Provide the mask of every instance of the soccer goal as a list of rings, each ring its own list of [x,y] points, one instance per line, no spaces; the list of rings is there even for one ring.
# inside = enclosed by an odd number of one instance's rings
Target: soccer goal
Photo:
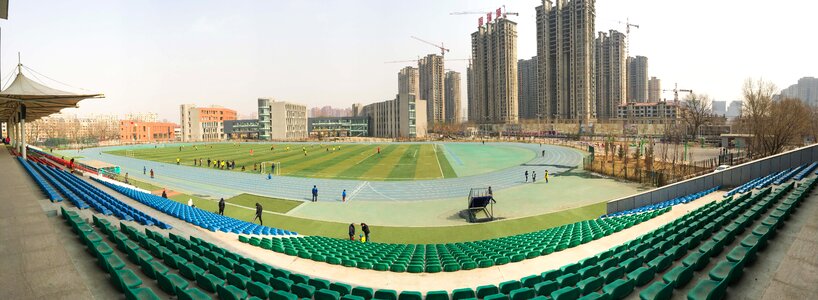
[[[267,162],[262,162],[261,165],[261,173],[264,174],[280,175],[281,167],[281,162],[269,161]]]
[[[125,150],[126,157],[134,157],[134,150]]]

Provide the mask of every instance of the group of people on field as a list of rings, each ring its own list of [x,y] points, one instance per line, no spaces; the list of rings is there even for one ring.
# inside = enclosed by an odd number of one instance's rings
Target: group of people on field
[[[363,233],[359,235],[359,239],[360,241],[365,243],[367,242],[371,242],[370,237],[370,231],[369,226],[365,223],[361,223],[361,230]],[[355,241],[355,237],[356,229],[354,222],[349,225],[349,235],[350,241]]]
[[[535,170],[532,170],[530,174],[531,175],[532,183],[536,183],[537,175]],[[549,181],[549,176],[547,168],[544,172],[544,179],[547,184]],[[525,178],[525,182],[527,183],[529,179],[529,171],[527,169],[524,173]]]
[[[197,159],[193,159],[194,166],[202,166],[206,161],[207,167],[211,167],[219,169],[228,170],[234,169],[236,167],[235,160],[212,160],[209,158],[205,161],[201,158]],[[177,166],[180,162],[180,159],[177,157]]]

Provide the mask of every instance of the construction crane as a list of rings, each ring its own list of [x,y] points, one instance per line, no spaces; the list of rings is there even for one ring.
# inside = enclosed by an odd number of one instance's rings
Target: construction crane
[[[485,15],[488,17],[487,22],[490,22],[492,13],[496,14],[495,19],[499,19],[502,12],[503,19],[510,15],[519,16],[519,13],[515,12],[507,12],[504,4],[501,8],[497,8],[494,12],[490,11],[469,11],[455,12],[451,12],[450,15]],[[483,26],[482,17],[479,20],[478,26]]]
[[[439,45],[432,43],[417,37],[413,36],[410,37],[412,38],[419,41],[433,46],[439,48],[441,52],[441,56],[445,56],[445,53],[450,51],[450,49],[444,47],[443,43],[442,43]]]
[[[394,63],[404,63],[417,62],[421,59],[419,58],[416,60],[407,60],[391,61],[383,62],[387,64]],[[444,59],[444,61],[469,61],[472,59],[468,58],[465,58],[461,59]]]
[[[622,24],[624,24],[626,27],[626,36],[629,36],[630,28],[633,27],[638,29],[639,27],[639,25],[630,23],[628,18],[627,17],[625,22],[620,21],[617,23]]]
[[[677,102],[679,101],[679,92],[682,92],[693,93],[693,90],[687,89],[679,89],[677,83],[674,84],[674,89],[670,90],[661,90],[664,92],[673,92],[674,96],[674,101]]]

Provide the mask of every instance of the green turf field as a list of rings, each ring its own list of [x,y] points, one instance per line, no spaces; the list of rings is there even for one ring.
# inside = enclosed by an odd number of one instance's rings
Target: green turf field
[[[203,144],[179,147],[147,148],[131,150],[121,150],[106,152],[111,154],[129,156],[139,159],[170,163],[175,163],[178,158],[181,165],[194,166],[194,160],[202,159],[205,168],[208,159],[235,161],[236,167],[235,171],[241,171],[242,165],[246,172],[261,172],[261,163],[280,162],[279,175],[318,178],[374,180],[406,180],[452,178],[458,176],[441,150],[441,146],[429,144],[274,144],[218,143],[220,144]]]

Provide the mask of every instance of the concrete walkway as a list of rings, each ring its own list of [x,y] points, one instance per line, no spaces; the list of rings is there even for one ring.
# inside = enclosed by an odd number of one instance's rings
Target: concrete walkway
[[[80,161],[88,159],[104,161],[121,166],[133,179],[149,182],[159,182],[169,188],[213,198],[230,197],[249,191],[255,194],[277,198],[297,200],[310,200],[310,191],[313,185],[318,185],[321,196],[318,201],[334,201],[339,199],[342,190],[346,189],[350,194],[350,201],[404,201],[461,198],[468,196],[470,188],[492,186],[494,191],[498,191],[523,184],[523,174],[525,170],[536,170],[540,173],[547,169],[552,176],[575,168],[582,163],[583,152],[574,149],[556,146],[521,143],[497,143],[506,146],[519,147],[538,154],[544,149],[546,156],[538,155],[527,163],[493,172],[478,175],[447,179],[404,181],[365,181],[276,176],[269,180],[264,176],[256,174],[207,169],[141,160],[136,158],[106,154],[102,152],[140,146],[120,146],[85,149],[79,152],[69,151],[64,154],[84,157]],[[144,167],[155,170],[155,180],[142,173]],[[494,143],[488,143],[485,147],[491,147]]]
[[[3,148],[0,151],[0,170],[3,170],[0,181],[0,219],[0,299],[49,299],[53,298],[80,299],[92,299],[94,295],[89,287],[96,283],[76,279],[80,276],[75,262],[69,254],[62,237],[65,232],[55,228],[55,224],[59,224],[53,205],[45,197],[17,160]]]

